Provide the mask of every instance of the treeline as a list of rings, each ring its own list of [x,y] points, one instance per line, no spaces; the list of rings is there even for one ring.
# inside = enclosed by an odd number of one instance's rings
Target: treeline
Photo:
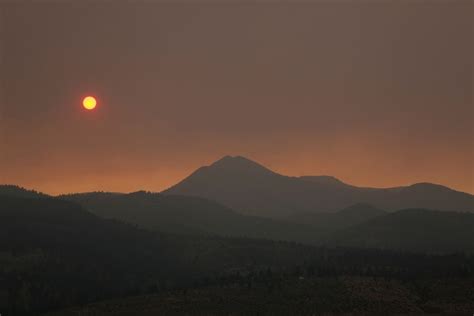
[[[77,248],[57,252],[45,249],[17,252],[3,252],[1,256],[0,291],[7,301],[3,303],[1,311],[8,315],[34,313],[113,298],[164,292],[178,289],[182,290],[212,286],[225,286],[234,284],[250,289],[263,284],[269,292],[278,290],[287,279],[298,278],[353,276],[394,279],[404,282],[414,282],[426,279],[447,278],[473,278],[473,257],[464,255],[438,256],[414,255],[382,251],[339,249],[334,250],[316,248],[306,249],[310,255],[297,260],[293,256],[304,248],[300,245],[287,243],[253,241],[246,239],[234,240],[215,238],[186,241],[179,237],[174,240],[168,237],[172,245],[188,249],[190,243],[194,244],[199,243],[210,252],[199,259],[189,253],[184,253],[180,256],[174,255],[172,260],[158,260],[163,253],[152,254],[145,251],[129,258],[121,257],[120,261],[108,260],[103,256],[90,257],[89,252]],[[242,264],[241,257],[246,257],[249,250],[254,253],[261,252],[260,256],[252,255]],[[281,257],[281,265],[274,261],[274,257]]]

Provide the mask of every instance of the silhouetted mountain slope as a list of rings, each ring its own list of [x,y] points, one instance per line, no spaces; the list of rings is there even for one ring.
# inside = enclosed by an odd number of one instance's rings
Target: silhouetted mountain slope
[[[95,248],[94,252],[101,252],[106,253],[115,250],[125,253],[131,249],[126,246],[136,247],[137,237],[144,246],[153,240],[155,235],[137,229],[132,226],[109,220],[105,220],[87,211],[79,204],[54,198],[22,198],[0,195],[0,248],[5,249],[33,249],[37,247],[60,248],[64,247],[71,250],[75,247],[81,247],[90,246]]]
[[[437,210],[451,211],[474,212],[474,196],[470,194],[453,190],[445,186],[429,183],[418,183],[409,186],[403,187],[384,189],[380,189],[373,191],[369,191],[365,194],[367,197],[366,201],[370,201],[369,203],[388,210],[398,210],[408,208],[421,208]]]
[[[384,215],[346,229],[331,236],[329,244],[339,246],[373,248],[391,249],[408,251],[437,252],[446,252],[465,251],[474,252],[474,214],[454,212],[447,212],[418,209],[407,209]]]
[[[241,238],[225,238],[163,234],[150,232],[113,220],[106,220],[87,211],[77,203],[56,198],[22,198],[0,195],[0,312],[10,315],[25,314],[37,314],[43,311],[100,300],[181,288],[191,288],[197,285],[221,285],[219,292],[228,285],[234,289],[236,283],[242,290],[252,288],[259,282],[266,286],[261,293],[262,297],[277,290],[291,278],[298,282],[305,282],[301,278],[315,278],[353,275],[358,276],[398,278],[411,281],[416,278],[465,277],[472,273],[472,256],[463,255],[449,256],[430,256],[419,254],[405,254],[387,251],[337,248],[316,248],[290,243]],[[410,210],[378,217],[355,228],[369,225],[363,230],[374,236],[389,229],[391,239],[403,235],[403,243],[388,244],[387,248],[424,250],[427,245],[434,251],[448,247],[458,250],[472,245],[473,214],[444,213],[434,212],[435,216],[429,221],[431,211],[414,210],[415,216],[399,217]],[[74,196],[93,200],[128,197],[120,194],[95,193]],[[293,293],[295,307],[308,297],[292,284],[288,293]],[[130,194],[132,200],[162,199],[160,195],[139,192]],[[339,310],[340,302],[336,300],[324,311]],[[182,205],[180,197],[166,197],[165,202],[174,205],[174,198]],[[209,311],[222,312],[218,305],[211,305]],[[338,288],[333,288],[327,298],[339,293]],[[437,243],[443,236],[449,236],[448,242]],[[193,205],[200,198],[187,201]],[[324,284],[317,291],[326,291]],[[279,297],[286,297],[285,292],[280,292]],[[375,243],[376,248],[385,244]],[[210,294],[209,300],[216,296]],[[117,200],[121,204],[126,202]]]
[[[313,258],[324,257],[327,251],[290,243],[245,239],[227,239],[211,237],[165,235],[146,231],[115,221],[103,219],[86,211],[76,203],[52,198],[20,198],[0,195],[0,312],[10,315],[25,314],[36,314],[49,309],[81,304],[95,300],[144,293],[183,286],[191,287],[212,277],[238,272],[245,274],[250,272],[299,265]]]
[[[45,198],[50,196],[43,193],[35,191],[36,190],[29,190],[19,186],[15,185],[3,184],[4,185],[0,185],[0,195],[12,196],[28,198],[36,198],[41,197]]]
[[[128,225],[109,220],[105,220],[86,211],[77,203],[50,198],[20,198],[0,195],[0,293],[8,293],[7,307],[4,311],[13,314],[35,310],[40,310],[93,300],[102,297],[119,296],[130,292],[133,288],[150,284],[150,279],[163,279],[179,270],[183,273],[185,269],[177,257],[177,251],[159,235],[140,230]],[[0,309],[5,308],[0,300]]]
[[[254,215],[273,217],[285,216],[293,212],[311,212],[318,209],[329,209],[326,197],[337,195],[339,199],[345,198],[340,190],[325,185],[290,177],[283,176],[273,172],[243,157],[233,157],[227,156],[207,167],[201,167],[188,177],[176,185],[162,193],[167,194],[198,196],[214,200],[241,212]],[[315,199],[313,195],[316,190],[324,196]],[[337,209],[346,206],[343,200],[337,204]]]
[[[60,198],[74,201],[82,205],[95,214],[108,218],[113,218],[139,225],[146,228],[153,229],[165,232],[181,233],[217,234],[223,236],[232,236],[313,242],[319,239],[320,234],[312,228],[304,225],[269,219],[242,215],[228,208],[217,203],[203,198],[184,196],[166,195],[141,191],[128,194],[104,193],[90,193],[65,195]]]
[[[299,179],[323,185],[338,187],[342,187],[340,188],[347,187],[353,187],[354,189],[354,186],[348,184],[343,182],[340,180],[332,176],[301,176],[297,178]]]
[[[339,211],[332,213],[327,212],[325,213],[297,213],[288,217],[288,220],[293,222],[302,223],[313,226],[320,231],[329,232],[362,223],[378,216],[381,216],[387,214],[386,212],[364,203],[359,203]]]
[[[392,211],[405,208],[420,208],[474,212],[474,197],[469,194],[455,191],[443,186],[426,183],[417,184],[410,186],[384,189],[362,188],[348,185],[334,178],[326,176],[318,177],[290,177],[281,175],[243,157],[233,157],[227,156],[208,166],[200,168],[179,183],[162,192],[166,194],[197,196],[213,200],[246,214],[270,217],[286,217],[291,214],[298,213],[312,213],[326,211],[336,211],[354,204],[363,202],[385,210]]]

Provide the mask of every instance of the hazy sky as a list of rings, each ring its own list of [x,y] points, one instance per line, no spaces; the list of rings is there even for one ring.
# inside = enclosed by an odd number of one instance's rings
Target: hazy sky
[[[474,193],[473,15],[474,2],[470,1],[382,1],[267,2],[263,4],[198,1],[173,4],[155,1],[130,1],[126,4],[37,1],[0,2],[0,183],[13,183],[51,193],[97,190],[128,191],[143,189],[158,191],[175,183],[197,168],[228,154],[246,156],[286,175],[332,175],[352,184],[366,186],[395,186],[427,181]],[[88,94],[96,95],[100,103],[95,111],[86,112],[81,106],[81,99]]]

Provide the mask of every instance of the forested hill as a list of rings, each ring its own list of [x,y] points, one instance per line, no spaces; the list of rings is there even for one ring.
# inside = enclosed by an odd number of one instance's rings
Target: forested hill
[[[308,225],[279,220],[243,215],[216,202],[197,197],[168,195],[141,191],[128,194],[123,194],[99,192],[65,195],[58,198],[74,201],[82,205],[93,213],[106,218],[114,218],[138,225],[145,228],[166,232],[176,233],[213,235],[254,238],[259,238],[305,242],[314,244],[320,241],[322,235],[319,231]]]
[[[447,253],[460,252],[469,252],[474,253],[474,214],[469,213],[436,211],[420,209],[406,209],[375,218],[335,233],[330,238],[329,244],[350,247],[358,247],[388,249],[417,252]]]

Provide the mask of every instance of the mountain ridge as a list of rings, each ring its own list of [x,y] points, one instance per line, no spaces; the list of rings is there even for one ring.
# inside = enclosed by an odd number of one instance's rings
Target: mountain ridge
[[[287,240],[314,243],[318,242],[320,236],[309,226],[301,224],[245,215],[239,213],[214,201],[199,197],[171,195],[141,191],[124,194],[110,194],[106,192],[99,192],[64,195],[59,198],[78,203],[91,212],[101,217],[121,220],[148,229],[171,233],[207,235],[213,235],[280,240]]]
[[[161,193],[166,194],[174,194],[203,197],[220,203],[245,214],[279,218],[295,213],[314,212],[333,212],[357,203],[367,203],[379,208],[391,211],[407,208],[419,208],[474,212],[474,196],[468,193],[457,191],[442,185],[425,182],[421,182],[406,186],[386,188],[368,188],[351,185],[331,176],[311,176],[293,177],[280,174],[273,171],[256,162],[241,156],[226,156],[207,166],[199,168],[189,176]]]
[[[457,252],[474,252],[474,214],[465,212],[447,212],[418,208],[404,209],[389,213],[365,203],[359,203],[333,213],[312,213],[283,220],[243,215],[216,202],[198,197],[168,195],[139,191],[126,194],[103,192],[82,193],[55,197],[43,197],[42,193],[36,192],[36,198],[2,194],[0,189],[1,222],[9,221],[13,225],[40,225],[38,229],[44,230],[43,237],[51,238],[48,227],[80,223],[82,234],[95,227],[96,223],[113,223],[117,221],[149,231],[175,234],[183,236],[213,236],[264,239],[278,241],[289,241],[333,247],[335,246],[365,248],[390,249],[401,251],[444,253]],[[23,223],[22,218],[28,221]]]
[[[416,252],[420,251],[436,253],[443,253],[466,252],[474,253],[474,214],[465,212],[447,212],[413,208],[400,210],[383,216],[378,216],[334,233],[328,239],[328,245],[335,246],[366,248],[392,249],[396,250]]]

